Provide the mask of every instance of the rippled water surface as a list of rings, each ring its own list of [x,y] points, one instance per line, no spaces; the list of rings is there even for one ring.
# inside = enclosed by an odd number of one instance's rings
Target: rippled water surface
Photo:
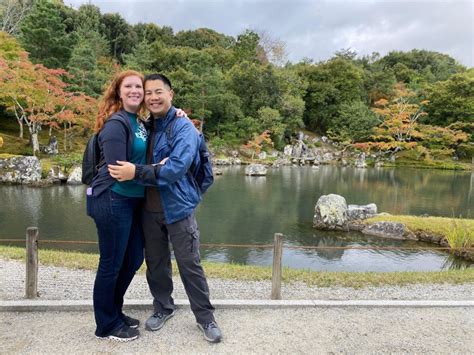
[[[468,266],[468,263],[443,252],[430,249],[433,245],[419,242],[385,240],[356,233],[321,232],[311,228],[314,208],[320,195],[332,193],[340,194],[351,204],[376,203],[380,211],[398,214],[474,217],[474,173],[465,172],[413,169],[361,169],[324,166],[318,169],[287,167],[270,171],[267,177],[246,177],[241,167],[225,168],[204,198],[197,212],[197,216],[201,231],[201,244],[237,244],[241,245],[272,244],[274,232],[284,233],[286,246],[329,246],[338,248],[328,249],[306,250],[284,248],[283,264],[288,267],[338,271],[373,271],[436,270]],[[85,215],[85,186],[56,186],[44,188],[34,188],[18,186],[0,186],[0,239],[24,238],[26,226],[39,226],[42,240],[96,241],[95,227],[91,219]],[[207,260],[271,266],[272,250],[254,247],[237,248],[233,247],[203,247],[201,249],[202,258]],[[44,243],[40,247],[68,249],[96,252],[98,247],[94,244]],[[391,250],[341,249],[342,247],[381,246],[393,248]],[[426,250],[406,250],[406,248],[422,248]]]

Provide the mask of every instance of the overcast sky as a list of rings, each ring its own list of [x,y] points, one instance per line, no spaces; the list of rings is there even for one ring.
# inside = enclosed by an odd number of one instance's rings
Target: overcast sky
[[[349,48],[362,55],[378,52],[383,56],[392,50],[408,51],[414,48],[431,50],[446,53],[468,67],[474,67],[474,0],[364,0],[330,0],[326,1],[314,0],[174,0],[64,0],[65,4],[78,8],[82,3],[91,3],[99,7],[102,13],[118,12],[131,24],[142,22],[172,27],[175,32],[206,27],[235,37],[246,29],[262,30],[286,43],[289,61],[296,62],[306,57],[317,61],[329,59],[337,50]]]

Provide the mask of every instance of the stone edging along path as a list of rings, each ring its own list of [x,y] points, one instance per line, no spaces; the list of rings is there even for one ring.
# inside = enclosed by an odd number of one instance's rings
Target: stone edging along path
[[[270,308],[307,308],[322,307],[326,308],[349,307],[385,307],[421,308],[428,307],[474,307],[474,300],[213,300],[212,302],[215,307],[221,309],[225,308],[229,309]],[[92,300],[12,300],[10,301],[0,301],[0,312],[32,312],[55,311],[93,311]],[[137,300],[129,299],[125,302],[124,309],[147,310],[151,308],[152,301]],[[178,308],[189,307],[189,300],[175,300],[175,303]]]

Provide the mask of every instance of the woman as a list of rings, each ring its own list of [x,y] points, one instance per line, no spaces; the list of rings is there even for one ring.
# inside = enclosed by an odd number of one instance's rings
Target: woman
[[[101,160],[104,161],[87,192],[87,214],[94,219],[97,228],[100,257],[93,293],[94,312],[97,326],[95,334],[98,338],[105,338],[121,341],[130,341],[139,337],[138,327],[139,321],[125,315],[122,310],[125,293],[135,274],[143,262],[143,235],[140,217],[145,188],[131,181],[120,182],[110,176],[107,170],[107,164],[115,164],[117,160],[125,160],[139,164],[145,164],[148,133],[140,116],[144,97],[143,76],[135,71],[127,70],[116,75],[107,89],[101,102],[95,124],[95,129],[99,134],[98,138],[101,151]]]

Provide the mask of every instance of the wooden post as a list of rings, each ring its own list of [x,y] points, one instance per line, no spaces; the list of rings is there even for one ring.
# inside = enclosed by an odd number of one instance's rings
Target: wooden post
[[[282,256],[283,238],[283,234],[277,233],[274,236],[273,264],[272,269],[272,286],[271,299],[277,300],[281,299],[281,288],[282,266]]]
[[[32,299],[37,297],[38,266],[38,240],[39,232],[38,228],[34,227],[28,227],[26,231],[26,280],[25,284],[26,288],[25,298]]]

